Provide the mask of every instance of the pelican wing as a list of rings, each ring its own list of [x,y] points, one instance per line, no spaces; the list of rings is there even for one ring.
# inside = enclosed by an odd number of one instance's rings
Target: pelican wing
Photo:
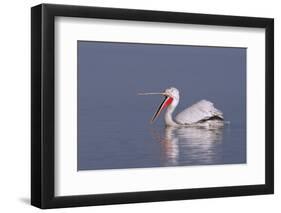
[[[209,101],[205,100],[202,100],[198,102],[189,107],[178,114],[175,118],[176,121],[181,124],[193,124],[202,121],[208,120],[212,118],[216,118],[223,119],[223,113],[219,110],[215,108],[213,103]]]

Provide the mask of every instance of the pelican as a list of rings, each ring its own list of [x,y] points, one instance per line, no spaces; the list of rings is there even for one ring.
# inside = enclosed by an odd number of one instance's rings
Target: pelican
[[[163,92],[143,93],[138,93],[138,95],[162,95],[165,97],[163,101],[159,106],[157,110],[151,119],[151,123],[155,121],[155,120],[164,109],[167,107],[164,119],[166,126],[181,127],[193,126],[208,127],[222,127],[224,124],[224,120],[223,113],[219,110],[215,108],[212,102],[206,100],[202,100],[198,102],[187,108],[175,116],[174,120],[172,116],[174,111],[179,103],[180,96],[179,91],[176,87],[172,87],[167,89]]]

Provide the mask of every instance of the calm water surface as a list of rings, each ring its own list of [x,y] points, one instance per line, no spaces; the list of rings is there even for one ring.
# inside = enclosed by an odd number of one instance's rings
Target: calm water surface
[[[78,41],[78,145],[78,170],[108,169],[158,167],[167,166],[187,166],[217,164],[246,163],[246,48],[203,47],[203,46],[142,44],[86,41]],[[214,103],[216,108],[220,109],[224,114],[225,119],[232,123],[223,128],[214,130],[207,129],[189,128],[173,129],[164,127],[163,113],[152,126],[149,121],[163,97],[151,96],[141,97],[136,94],[140,92],[160,92],[172,86],[180,90],[180,103],[173,115],[175,115],[198,101],[205,99]]]
[[[233,126],[231,124],[219,129],[193,128],[179,128],[165,127],[160,125],[154,126],[149,126],[144,132],[134,128],[126,136],[126,128],[122,131],[112,131],[113,128],[106,129],[108,125],[104,126],[104,130],[101,129],[102,132],[108,132],[108,140],[104,140],[104,137],[98,138],[94,138],[93,141],[89,141],[84,146],[80,146],[79,155],[79,170],[106,169],[135,168],[174,166],[204,165],[217,164],[227,164],[246,163],[246,156],[245,131],[241,128]]]

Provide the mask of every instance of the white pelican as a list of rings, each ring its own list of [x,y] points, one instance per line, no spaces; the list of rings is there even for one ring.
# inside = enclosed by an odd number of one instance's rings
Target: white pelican
[[[163,109],[167,108],[165,115],[165,122],[166,126],[172,126],[176,127],[191,126],[214,127],[223,127],[224,123],[223,113],[219,110],[215,108],[212,102],[206,100],[202,100],[198,102],[187,108],[181,112],[173,119],[172,115],[179,102],[179,90],[173,87],[167,89],[161,93],[139,93],[139,95],[161,95],[166,96],[164,100],[159,106],[157,110],[150,121],[152,122],[155,120]]]

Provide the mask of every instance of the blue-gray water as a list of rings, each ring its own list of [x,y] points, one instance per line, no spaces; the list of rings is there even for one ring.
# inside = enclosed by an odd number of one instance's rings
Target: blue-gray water
[[[78,166],[78,170],[108,169],[158,167],[165,166],[178,166],[224,164],[246,163],[246,48],[231,48],[138,44],[78,41]],[[225,120],[230,121],[230,124],[221,129],[211,130],[200,128],[165,128],[162,113],[155,123],[150,125],[149,121],[163,97],[155,96],[137,96],[137,92],[160,92],[172,85],[180,90],[180,102],[174,115],[199,100],[206,99],[214,102],[216,107],[224,113]]]

